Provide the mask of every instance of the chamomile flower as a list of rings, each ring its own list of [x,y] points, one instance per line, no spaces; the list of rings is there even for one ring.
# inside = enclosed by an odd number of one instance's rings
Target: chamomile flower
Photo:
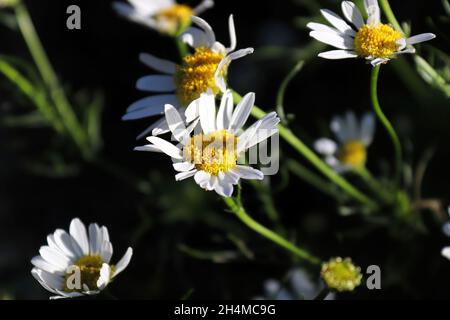
[[[116,265],[109,264],[114,250],[113,249],[106,226],[101,227],[95,223],[91,223],[87,231],[85,225],[76,217],[70,224],[69,233],[61,229],[57,229],[54,233],[47,236],[47,245],[41,247],[39,251],[40,255],[34,257],[31,262],[34,266],[31,272],[35,279],[47,290],[57,296],[51,298],[67,298],[98,294],[102,290],[120,273],[129,265],[133,252],[129,247],[125,254]],[[75,280],[78,271],[79,283]]]
[[[385,63],[400,54],[407,53],[414,53],[415,49],[410,46],[433,39],[435,35],[431,33],[425,33],[407,38],[404,37],[400,31],[394,29],[391,25],[381,23],[380,16],[380,9],[377,0],[364,0],[364,6],[368,16],[368,20],[364,22],[361,12],[353,2],[349,1],[343,1],[341,6],[343,14],[348,21],[353,24],[354,28],[343,19],[333,12],[326,9],[321,10],[322,15],[332,26],[312,22],[308,23],[307,27],[312,30],[310,36],[322,42],[340,49],[319,53],[320,57],[328,59],[364,58],[370,61],[373,66]]]
[[[210,87],[215,95],[226,90],[226,79],[230,62],[253,52],[252,48],[243,49],[235,51],[236,47],[236,36],[233,17],[232,14],[229,18],[230,46],[226,47],[221,43],[217,41],[214,32],[208,23],[199,17],[192,17],[192,21],[200,28],[191,28],[181,36],[182,40],[192,47],[193,53],[187,55],[179,65],[169,61],[157,58],[149,54],[140,54],[140,60],[147,66],[162,73],[161,75],[151,75],[140,78],[137,82],[136,86],[138,90],[149,92],[157,92],[162,94],[155,95],[141,99],[129,106],[122,120],[134,120],[164,114],[164,104],[169,104],[178,108],[187,108],[186,112],[188,123],[198,117],[199,111],[195,104],[189,105]],[[150,131],[154,136],[170,131],[163,117],[140,134],[138,138],[145,137]]]
[[[254,103],[255,97],[253,93],[247,94],[233,111],[233,98],[230,91],[225,91],[216,117],[215,97],[211,89],[202,95],[193,103],[197,103],[200,111],[200,133],[191,135],[195,126],[195,122],[187,127],[175,107],[169,105],[165,105],[165,114],[168,125],[173,136],[179,143],[177,146],[167,141],[155,136],[148,137],[149,145],[136,148],[137,151],[143,151],[162,152],[170,156],[174,162],[173,167],[178,172],[175,177],[177,181],[193,177],[198,185],[202,188],[209,191],[214,190],[221,196],[230,197],[233,192],[233,185],[237,184],[240,179],[250,179],[263,180],[264,173],[247,165],[238,165],[238,160],[250,148],[258,144],[278,132],[277,127],[279,120],[275,112],[270,113],[243,132],[241,130],[248,118]]]
[[[114,3],[115,10],[120,14],[133,21],[144,25],[168,35],[175,36],[187,28],[191,23],[191,19],[193,15],[198,15],[215,4],[212,0],[203,0],[197,7],[193,8],[184,4],[179,4],[173,0],[128,0],[129,4],[117,2]]]
[[[341,117],[337,116],[332,119],[330,127],[337,138],[338,142],[325,138],[318,139],[314,144],[314,147],[317,152],[325,156],[325,161],[338,172],[342,172],[356,169],[365,165],[367,157],[367,149],[372,142],[375,131],[375,119],[372,113],[368,113],[363,116],[359,123],[353,112],[348,112],[345,116]]]

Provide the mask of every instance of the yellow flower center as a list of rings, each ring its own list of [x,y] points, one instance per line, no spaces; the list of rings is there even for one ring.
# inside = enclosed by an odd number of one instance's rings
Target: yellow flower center
[[[398,51],[399,46],[396,42],[403,37],[401,33],[393,29],[390,25],[384,24],[379,24],[375,26],[363,25],[358,31],[354,41],[354,46],[356,51],[361,57],[389,58],[392,57],[394,53]]]
[[[322,264],[321,275],[327,285],[330,289],[334,289],[340,291],[351,291],[361,284],[362,275],[360,271],[360,268],[355,266],[350,258],[343,259],[339,257],[337,258],[333,258],[328,262]]]
[[[191,22],[191,18],[193,14],[193,9],[186,5],[178,4],[174,5],[160,11],[155,17],[161,29],[160,31],[167,34],[172,35],[177,35],[189,26]]]
[[[360,141],[354,140],[356,141],[351,141],[343,145],[340,149],[338,153],[338,158],[340,162],[346,165],[353,167],[359,167],[365,165],[367,155],[365,145]]]
[[[185,146],[184,149],[184,159],[194,164],[197,170],[202,170],[216,177],[220,172],[226,172],[236,166],[237,160],[236,145],[237,147],[237,137],[225,130],[221,130],[206,134],[201,134],[193,136]]]
[[[214,75],[219,64],[224,57],[223,55],[212,51],[211,49],[202,47],[196,49],[194,54],[189,55],[184,58],[181,65],[177,65],[175,76],[176,90],[177,95],[181,103],[186,106],[194,100],[199,98],[201,93],[206,92],[208,88],[211,88],[215,95],[220,91],[216,84]],[[226,66],[222,72],[226,74]]]
[[[77,285],[76,281],[74,280],[78,271],[70,270],[73,272],[66,273],[64,281],[64,292],[80,292],[84,291],[83,285],[85,285],[91,290],[98,290],[97,283],[100,276],[100,272],[103,262],[102,258],[97,255],[88,255],[82,257],[72,265],[75,266],[79,269],[80,283],[81,287],[77,288],[78,287],[73,288],[71,287]],[[111,274],[113,274],[114,266],[111,266]]]

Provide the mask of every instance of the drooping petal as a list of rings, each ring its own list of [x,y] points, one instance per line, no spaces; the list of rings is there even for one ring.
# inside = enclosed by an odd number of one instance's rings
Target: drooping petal
[[[206,36],[206,40],[208,44],[207,48],[213,46],[216,41],[215,33],[214,32],[211,26],[203,19],[197,16],[192,16],[192,22],[202,29],[205,32]]]
[[[148,141],[153,144],[157,147],[164,153],[175,159],[182,159],[182,151],[171,143],[165,140],[158,137],[150,136],[152,137],[147,137]]]
[[[116,267],[113,276],[114,277],[121,273],[122,271],[126,269],[130,262],[133,254],[133,249],[130,247],[129,247],[124,255],[116,265]]]
[[[181,140],[184,136],[186,131],[186,127],[184,122],[177,110],[171,105],[167,104],[165,106],[165,115],[168,126],[174,137],[177,141],[181,141]]]
[[[240,165],[238,165],[232,170],[236,173],[243,179],[262,180],[264,177],[264,175],[261,171],[248,166]]]
[[[222,72],[223,68],[229,65],[232,61],[243,57],[254,52],[254,48],[247,48],[245,49],[241,49],[232,53],[228,55],[224,58],[222,60],[219,64],[215,72],[215,79],[217,87],[223,92],[225,92],[227,88],[226,87],[226,83],[225,78]]]

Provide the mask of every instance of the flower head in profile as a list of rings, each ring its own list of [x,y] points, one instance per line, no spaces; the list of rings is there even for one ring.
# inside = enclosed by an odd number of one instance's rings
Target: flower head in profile
[[[200,111],[200,115],[198,128],[200,132],[192,134],[197,122],[193,122],[187,128],[181,116],[173,106],[165,105],[165,114],[168,125],[174,138],[179,142],[178,146],[158,137],[152,136],[147,138],[150,144],[135,149],[139,151],[163,152],[172,158],[174,169],[178,172],[175,177],[178,182],[192,176],[201,188],[209,191],[214,190],[221,196],[230,197],[233,192],[233,185],[237,184],[240,179],[250,179],[263,180],[264,173],[247,165],[240,165],[238,160],[250,148],[258,144],[278,132],[277,127],[279,120],[275,112],[267,114],[264,118],[256,122],[245,131],[241,131],[250,114],[255,98],[253,93],[247,94],[233,111],[233,98],[230,90],[224,93],[216,116],[215,96],[210,89],[196,100]]]
[[[325,138],[318,139],[314,144],[315,150],[324,156],[327,163],[337,171],[340,172],[356,169],[365,165],[367,157],[367,149],[373,141],[375,130],[375,119],[372,113],[365,114],[359,122],[354,113],[348,112],[344,117],[337,116],[332,119],[330,127],[337,138],[338,142]]]
[[[407,53],[414,53],[415,49],[410,46],[433,39],[435,35],[431,33],[426,33],[406,38],[403,35],[400,31],[394,29],[391,25],[381,23],[380,16],[380,9],[377,0],[364,0],[364,6],[368,16],[367,22],[364,21],[361,13],[355,4],[350,1],[343,1],[341,5],[344,16],[353,26],[349,25],[346,21],[330,10],[322,9],[321,12],[324,17],[332,26],[312,22],[308,23],[307,27],[312,30],[310,36],[322,42],[340,49],[319,53],[320,57],[328,59],[364,58],[370,61],[373,66],[385,63],[400,54]]]
[[[352,291],[360,285],[362,278],[361,269],[353,264],[352,260],[348,258],[343,259],[339,257],[330,259],[328,262],[322,264],[321,273],[322,278],[330,289],[336,290],[341,292],[344,291]]]
[[[185,4],[179,4],[173,0],[128,0],[129,4],[119,2],[115,2],[114,5],[115,10],[120,14],[133,21],[145,25],[162,33],[172,36],[176,36],[190,26],[192,16],[201,14],[203,12],[214,5],[213,0],[203,0],[197,7],[193,8]]]
[[[199,111],[195,104],[189,105],[210,87],[214,94],[226,91],[226,79],[230,62],[253,52],[252,48],[243,49],[235,51],[236,47],[236,36],[233,18],[232,14],[229,18],[230,46],[226,47],[216,40],[215,34],[207,22],[200,18],[194,16],[192,20],[199,28],[190,28],[180,38],[192,48],[192,53],[184,57],[180,64],[157,58],[149,54],[141,54],[140,59],[147,66],[163,74],[157,75],[151,75],[140,78],[137,82],[136,86],[139,91],[159,93],[139,100],[129,106],[122,120],[134,120],[164,114],[164,104],[169,104],[177,108],[187,108],[188,123],[199,116]],[[170,131],[163,117],[140,134],[138,138],[145,137],[150,131],[154,136]]]
[[[31,262],[34,266],[31,272],[35,279],[47,290],[57,296],[52,298],[67,298],[98,294],[102,290],[120,273],[129,265],[133,252],[129,247],[125,254],[116,265],[110,263],[113,252],[113,248],[109,238],[109,233],[105,226],[101,227],[95,223],[91,223],[86,231],[85,225],[76,217],[70,224],[69,233],[61,229],[57,229],[54,233],[47,236],[47,245],[41,247],[39,251],[40,255],[34,257]]]

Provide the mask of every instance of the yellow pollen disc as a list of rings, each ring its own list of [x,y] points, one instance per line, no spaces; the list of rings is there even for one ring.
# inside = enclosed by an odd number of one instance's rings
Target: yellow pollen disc
[[[175,76],[176,92],[181,103],[186,106],[194,100],[199,98],[201,93],[206,92],[208,88],[211,88],[216,95],[220,90],[216,85],[214,75],[219,64],[224,57],[224,56],[209,49],[203,47],[196,49],[194,54],[189,55],[184,58],[181,65],[177,65]],[[226,73],[226,68],[224,68],[222,72]]]
[[[363,25],[357,32],[354,42],[354,47],[359,56],[365,57],[388,58],[392,57],[394,53],[398,51],[399,46],[396,42],[403,37],[401,33],[393,29],[390,25],[384,24],[379,24],[374,26]]]
[[[84,256],[77,260],[73,265],[79,268],[81,281],[81,288],[70,289],[68,286],[68,279],[76,273],[66,273],[64,281],[64,292],[79,292],[84,291],[83,284],[84,284],[91,290],[98,290],[97,283],[100,276],[100,272],[103,262],[102,258],[97,255],[87,255],[89,256]],[[114,272],[114,266],[111,266],[111,274],[115,273]]]
[[[364,145],[361,141],[355,141],[351,141],[345,144],[339,149],[338,156],[339,161],[342,163],[352,167],[359,167],[364,165],[366,161],[366,149]]]
[[[237,160],[236,148],[237,144],[237,137],[225,130],[221,130],[208,134],[200,134],[192,137],[184,148],[184,159],[194,164],[197,170],[202,170],[216,177],[220,172],[226,172],[236,166]]]
[[[171,35],[175,35],[189,26],[191,22],[191,18],[193,14],[193,9],[186,5],[178,4],[174,5],[160,11],[155,17],[162,29],[161,31]]]
[[[362,277],[361,271],[359,267],[355,266],[350,258],[343,259],[339,257],[330,259],[331,260],[327,262],[322,264],[321,272],[321,276],[324,280],[329,288],[334,289],[340,291],[351,291],[360,285]]]

